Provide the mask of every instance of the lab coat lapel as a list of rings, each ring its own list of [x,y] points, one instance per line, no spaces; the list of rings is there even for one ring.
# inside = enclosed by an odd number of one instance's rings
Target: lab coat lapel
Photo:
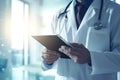
[[[86,44],[86,39],[88,28],[88,27],[93,26],[93,25],[97,20],[97,19],[99,12],[100,4],[100,0],[94,0],[93,2],[88,9],[84,17],[78,30],[75,35],[74,40],[76,42],[81,42],[82,44]],[[79,35],[79,39],[78,37]]]
[[[90,26],[90,24],[93,24],[95,20],[96,21],[99,13],[99,10],[100,10],[100,3],[101,3],[101,0],[94,0],[93,3],[90,6],[87,11],[81,23],[81,25],[79,27],[80,28],[78,31],[84,26],[88,27],[87,26]],[[86,26],[86,25],[88,25]],[[90,22],[89,22],[90,21]]]
[[[68,16],[68,20],[69,24],[72,28],[75,33],[77,30],[77,26],[75,18],[74,6],[74,2],[73,1],[68,9],[68,14],[67,12]]]
[[[101,0],[94,0],[93,2],[87,11],[82,21],[81,24],[79,28],[82,28],[82,27],[87,25],[89,27],[89,26],[93,26],[94,23],[98,21],[98,16],[99,16],[100,8],[101,7]],[[101,17],[103,17],[105,14],[104,14],[106,10],[106,6],[108,5],[107,3],[109,2],[109,0],[104,0],[104,3],[103,3],[102,16]],[[81,30],[79,29],[78,31]],[[105,6],[104,4],[106,4]],[[107,16],[107,15],[106,15]],[[103,19],[103,18],[102,18]],[[105,18],[106,19],[106,18]],[[102,21],[102,20],[101,20]],[[107,20],[106,20],[107,21]]]
[[[86,22],[87,22],[91,19],[93,19],[93,17],[99,10],[99,6],[97,5],[100,5],[100,0],[94,0],[94,3],[93,1],[92,5],[87,11],[84,18],[83,19],[79,27],[80,28],[84,26],[85,24],[86,26]],[[78,27],[77,26],[75,17],[74,4],[75,4],[74,1],[73,1],[68,9],[68,13],[67,14],[68,18],[68,22],[70,22],[67,24],[71,26],[67,26],[67,30],[71,29],[69,28],[72,27],[74,33],[80,30],[76,28]],[[94,11],[93,9],[94,7]],[[93,11],[92,12],[92,10],[93,10]]]

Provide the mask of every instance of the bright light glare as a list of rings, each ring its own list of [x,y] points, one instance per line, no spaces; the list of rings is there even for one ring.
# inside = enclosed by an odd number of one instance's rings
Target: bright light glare
[[[24,16],[25,11],[24,13],[24,3],[18,0],[13,0],[12,3],[12,49],[22,50],[23,49],[24,37],[25,36],[28,34],[27,31],[27,27],[25,26],[29,26],[27,24],[26,18],[23,18],[27,15],[25,14]]]
[[[116,0],[117,3],[120,4],[120,0]]]

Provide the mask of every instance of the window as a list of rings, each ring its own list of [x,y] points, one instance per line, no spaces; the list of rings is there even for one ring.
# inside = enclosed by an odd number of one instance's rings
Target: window
[[[12,38],[11,42],[12,40],[11,44],[13,52],[13,59],[12,57],[13,61],[12,59],[14,65],[20,65],[27,64],[28,60],[27,62],[28,58],[27,59],[28,51],[27,53],[28,49],[28,31],[29,27],[28,29],[29,23],[28,25],[29,19],[28,20],[29,16],[29,6],[28,4],[23,2],[19,0],[12,0],[12,18],[11,16],[12,20],[12,32],[11,30],[12,34]]]

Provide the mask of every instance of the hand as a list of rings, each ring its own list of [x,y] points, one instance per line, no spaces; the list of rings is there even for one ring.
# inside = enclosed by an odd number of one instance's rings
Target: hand
[[[59,53],[55,52],[57,51],[53,51],[46,49],[42,52],[42,57],[45,63],[49,64],[53,64],[60,56]]]
[[[90,63],[91,58],[90,60],[90,54],[87,48],[84,47],[84,45],[75,43],[71,43],[71,45],[74,47],[70,48],[66,46],[61,46],[61,48],[59,48],[59,52],[60,51],[64,53],[70,57],[70,58],[74,60],[74,62],[76,62],[82,64],[86,63]]]

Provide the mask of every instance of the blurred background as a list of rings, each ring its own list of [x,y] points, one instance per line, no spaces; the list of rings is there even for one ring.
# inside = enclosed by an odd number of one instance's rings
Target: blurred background
[[[56,11],[68,4],[71,1],[69,0],[0,0],[0,80],[54,80],[54,76],[56,72],[55,73],[55,68],[51,69],[52,70],[44,71],[42,70],[40,65],[41,63],[41,51],[45,48],[30,36],[34,35],[47,34],[51,34],[50,26],[51,24],[52,17]],[[116,0],[117,3],[120,3],[120,0]],[[120,80],[120,77],[118,73],[118,80]]]

